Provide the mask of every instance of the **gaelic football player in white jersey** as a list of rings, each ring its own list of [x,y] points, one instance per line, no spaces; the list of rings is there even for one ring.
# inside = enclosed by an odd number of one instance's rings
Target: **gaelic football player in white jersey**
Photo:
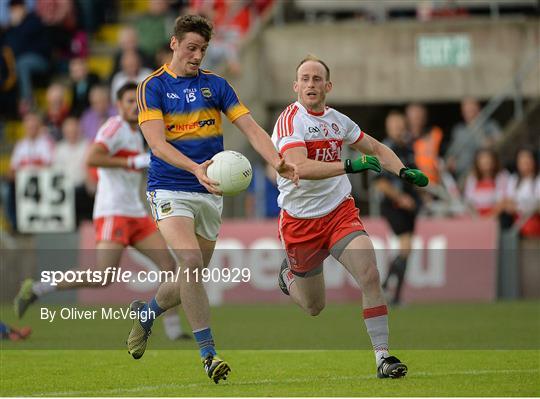
[[[95,198],[93,217],[96,235],[97,263],[95,270],[104,271],[109,266],[118,266],[123,252],[127,246],[131,246],[152,260],[160,269],[174,271],[176,267],[176,263],[151,217],[147,213],[140,197],[140,188],[142,177],[141,170],[149,166],[149,154],[145,152],[143,139],[138,127],[138,113],[136,99],[137,83],[129,82],[120,88],[117,94],[120,115],[109,118],[98,132],[89,152],[87,161],[90,166],[98,167],[98,183]],[[35,282],[29,279],[24,282],[15,300],[15,311],[18,317],[22,317],[29,305],[41,296],[53,291],[83,288],[101,288],[110,284],[110,278],[104,283],[94,280],[90,281],[83,275],[81,281],[69,282],[63,281],[54,286],[47,282]],[[172,308],[164,317],[165,331],[169,338],[174,339],[191,337],[181,331],[179,315]],[[176,293],[174,284],[170,283],[171,289]]]
[[[281,153],[286,161],[297,165],[300,179],[299,187],[294,187],[291,182],[278,176],[278,187],[280,192],[278,203],[282,209],[279,220],[279,233],[287,255],[278,277],[279,287],[310,315],[317,316],[325,307],[325,290],[322,263],[329,255],[334,256],[351,274],[362,290],[363,316],[375,353],[378,378],[397,378],[406,376],[407,366],[388,352],[388,324],[387,309],[380,282],[373,245],[359,217],[359,213],[350,194],[351,186],[346,174],[372,170],[379,174],[381,167],[420,187],[428,184],[428,178],[419,170],[406,168],[397,156],[387,147],[365,133],[351,119],[326,105],[326,95],[332,88],[329,68],[324,62],[313,56],[309,56],[300,62],[293,88],[299,99],[286,108],[276,123],[272,138],[277,150]],[[341,150],[345,144],[365,154],[354,160],[341,160]]]

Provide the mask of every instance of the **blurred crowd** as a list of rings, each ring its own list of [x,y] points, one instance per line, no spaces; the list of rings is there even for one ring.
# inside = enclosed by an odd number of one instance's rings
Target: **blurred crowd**
[[[0,116],[9,116],[18,113],[22,116],[36,107],[33,89],[36,85],[50,84],[52,80],[61,80],[70,92],[71,108],[66,110],[79,117],[90,104],[89,93],[93,86],[100,83],[96,76],[88,72],[87,61],[91,53],[91,44],[102,23],[119,22],[119,1],[96,0],[92,1],[80,0],[0,0],[0,7]],[[111,96],[127,80],[139,80],[152,70],[162,65],[169,57],[170,28],[177,16],[186,13],[194,13],[207,16],[214,22],[215,33],[202,67],[213,70],[222,67],[232,74],[239,73],[238,50],[239,44],[261,15],[269,9],[274,0],[239,1],[222,0],[148,0],[148,10],[129,22],[121,24],[112,75],[103,82],[110,86]]]
[[[115,113],[115,92],[127,81],[140,82],[154,69],[169,61],[171,54],[169,47],[170,29],[175,17],[183,13],[197,13],[209,17],[215,24],[215,35],[207,52],[203,68],[211,69],[222,68],[232,75],[241,73],[238,52],[241,41],[272,4],[273,0],[238,1],[230,0],[148,0],[148,11],[119,24],[118,42],[111,55],[114,64],[110,76],[103,78],[92,72],[88,62],[92,52],[91,45],[103,23],[119,22],[119,2],[102,0],[0,0],[0,138],[4,141],[2,120],[18,116],[23,122],[24,137],[17,142],[12,150],[9,172],[2,182],[2,201],[11,228],[16,231],[15,192],[14,182],[17,171],[29,166],[36,167],[60,166],[75,184],[77,221],[91,218],[97,174],[85,165],[85,155],[100,126]],[[405,147],[414,154],[414,164],[429,176],[431,183],[429,189],[420,193],[419,212],[428,215],[473,216],[499,218],[502,227],[518,226],[523,235],[540,235],[540,179],[538,175],[538,153],[530,149],[521,149],[511,165],[500,165],[496,149],[502,135],[501,127],[493,119],[477,124],[481,106],[475,98],[464,98],[461,104],[461,121],[446,135],[438,126],[430,124],[426,108],[421,104],[410,104],[402,111],[392,111],[386,118],[387,141]],[[246,199],[245,214],[249,217],[277,217],[275,177],[271,168],[261,167],[255,170],[254,179]],[[40,109],[35,95],[35,87],[45,88],[45,101]],[[411,207],[404,191],[401,200],[395,203],[395,207]]]
[[[22,120],[24,137],[17,141],[11,153],[9,172],[3,178],[1,190],[5,213],[12,230],[16,232],[15,175],[21,168],[58,166],[64,169],[76,186],[76,213],[78,221],[91,218],[97,174],[85,166],[85,155],[99,128],[110,117],[117,113],[115,103],[117,90],[128,81],[140,82],[155,69],[170,61],[170,30],[176,17],[187,12],[205,15],[214,22],[215,33],[207,52],[202,69],[223,70],[232,75],[240,73],[238,51],[241,41],[256,24],[257,20],[271,7],[273,0],[240,1],[226,0],[148,0],[146,12],[138,14],[127,22],[120,21],[120,1],[96,0],[91,2],[86,0],[0,0],[0,140],[6,141],[3,120]],[[91,71],[89,63],[92,52],[91,46],[104,23],[117,24],[119,28],[117,41],[110,55],[113,60],[112,72],[106,77],[101,77]],[[36,87],[45,90],[45,99],[41,103],[36,97]]]

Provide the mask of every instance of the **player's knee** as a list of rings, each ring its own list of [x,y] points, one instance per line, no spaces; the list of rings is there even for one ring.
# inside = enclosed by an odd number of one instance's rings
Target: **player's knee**
[[[180,261],[180,267],[193,270],[195,269],[202,268],[203,264],[203,260],[202,255],[199,251],[188,251],[179,257]]]
[[[380,278],[378,270],[375,262],[372,262],[365,268],[363,273],[361,277],[362,285],[367,287],[372,286],[378,286],[380,283]]]

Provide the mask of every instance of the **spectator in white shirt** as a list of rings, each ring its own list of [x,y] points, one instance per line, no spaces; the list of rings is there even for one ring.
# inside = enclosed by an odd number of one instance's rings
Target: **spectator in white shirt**
[[[63,139],[57,144],[53,164],[56,167],[61,168],[72,183],[74,187],[75,193],[76,217],[78,223],[82,220],[91,220],[93,205],[93,194],[89,182],[86,163],[86,157],[90,144],[88,140],[82,136],[79,120],[75,117],[68,117],[64,122],[62,126]]]
[[[81,134],[79,123],[77,117],[67,117],[62,125],[62,131],[63,139],[57,143],[53,164],[63,170],[66,176],[68,176],[75,186],[84,185],[86,178],[86,166],[85,161],[86,153],[89,147],[89,142]]]
[[[140,83],[153,72],[149,69],[142,66],[142,61],[138,52],[134,49],[129,50],[125,50],[122,55],[120,61],[121,70],[114,75],[111,82],[111,102],[115,103],[117,99],[117,92],[125,83],[130,82]]]
[[[13,231],[16,231],[16,210],[15,205],[16,199],[15,180],[17,172],[25,168],[39,168],[51,166],[54,152],[54,142],[43,125],[43,121],[41,116],[34,112],[28,112],[24,117],[24,138],[19,140],[16,144],[11,156],[10,167],[8,174],[6,201],[6,215]]]
[[[500,163],[497,154],[492,150],[484,149],[478,151],[475,156],[473,169],[466,179],[464,194],[464,200],[474,213],[482,217],[491,217],[496,216],[500,213],[500,208],[499,204],[504,197],[506,192],[509,175],[506,170],[501,170]]]
[[[54,142],[48,134],[43,125],[42,117],[38,114],[33,112],[28,112],[23,119],[25,137],[17,142],[13,151],[10,164],[10,177],[14,178],[17,171],[26,167],[40,167],[49,166],[52,162],[54,150]]]
[[[510,177],[504,201],[502,205],[505,212],[513,216],[518,222],[526,219],[520,230],[521,236],[540,237],[540,177],[538,174],[538,165],[533,152],[528,149],[521,149],[517,155],[516,162],[517,172]]]

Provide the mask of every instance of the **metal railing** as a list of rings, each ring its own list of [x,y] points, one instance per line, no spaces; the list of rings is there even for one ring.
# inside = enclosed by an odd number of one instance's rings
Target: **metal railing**
[[[540,63],[540,48],[534,53],[529,55],[518,70],[510,82],[504,88],[501,92],[490,99],[473,122],[470,128],[472,134],[477,135],[479,139],[483,139],[485,134],[483,128],[485,124],[506,99],[511,98],[514,104],[514,120],[521,120],[524,116],[524,111],[522,89],[523,83],[529,75]]]

